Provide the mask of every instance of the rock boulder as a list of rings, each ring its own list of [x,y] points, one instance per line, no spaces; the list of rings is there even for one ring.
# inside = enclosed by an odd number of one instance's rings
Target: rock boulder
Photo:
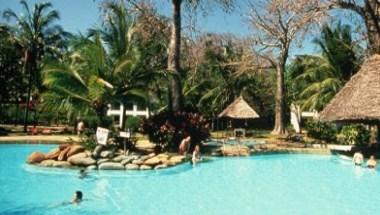
[[[52,165],[52,167],[61,167],[66,168],[71,166],[70,162],[66,161],[54,161]]]
[[[81,166],[86,166],[86,167],[91,165],[95,165],[96,164],[96,160],[93,159],[89,157],[76,157],[76,155],[75,155],[71,157],[70,156],[69,162],[74,165]]]
[[[52,167],[54,162],[56,161],[54,160],[53,160],[49,159],[51,160],[46,160],[42,161],[39,165],[45,167]]]
[[[139,165],[133,164],[127,164],[125,167],[126,170],[138,170],[139,169]]]
[[[72,162],[69,160],[79,158],[84,158],[88,157],[87,153],[83,152],[81,153],[79,153],[69,157],[67,160],[67,161]]]
[[[113,162],[105,162],[100,164],[98,169],[101,170],[123,170],[125,169],[123,165],[119,163]]]
[[[69,153],[70,147],[66,147],[65,149],[61,151],[57,159],[58,161],[62,161],[66,160],[68,156],[67,155],[68,151]]]
[[[45,155],[41,152],[32,152],[34,153],[30,154],[27,160],[28,163],[31,164],[39,163],[44,160],[45,160]]]
[[[161,160],[157,157],[153,157],[144,161],[144,165],[153,166],[155,166],[161,163]]]
[[[79,145],[72,145],[67,153],[67,157],[69,157],[75,154],[85,151],[85,148],[83,146]]]
[[[100,157],[105,158],[111,158],[115,155],[114,154],[112,151],[106,150],[104,152],[103,150],[100,154]]]
[[[57,149],[54,149],[49,152],[45,155],[45,159],[52,160],[57,160],[60,154],[60,152],[59,148],[55,148]]]
[[[150,170],[153,168],[151,166],[145,165],[141,165],[140,168],[140,170]]]

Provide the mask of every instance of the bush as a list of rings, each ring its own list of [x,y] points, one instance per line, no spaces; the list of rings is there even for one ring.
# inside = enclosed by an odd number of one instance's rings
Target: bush
[[[188,135],[192,136],[191,137],[191,147],[194,147],[194,145],[199,143],[209,137],[209,123],[202,115],[198,113],[178,112],[171,114],[167,112],[161,112],[144,121],[141,128],[141,132],[148,135],[150,140],[154,143],[159,145],[162,148],[172,150],[177,150],[180,143],[182,139]]]
[[[129,128],[134,132],[138,130],[140,126],[141,122],[142,124],[142,119],[139,117],[135,117],[131,116],[133,117],[128,117],[125,123],[127,128]]]
[[[336,140],[337,130],[335,125],[331,123],[324,122],[318,121],[311,121],[306,124],[307,136],[308,134],[308,136],[318,140],[329,142],[337,141]]]
[[[359,145],[363,145],[368,144],[368,143],[370,139],[370,131],[366,129],[363,125],[357,124],[355,125],[347,125],[343,127],[340,133],[339,142],[346,145],[355,145],[353,144]]]

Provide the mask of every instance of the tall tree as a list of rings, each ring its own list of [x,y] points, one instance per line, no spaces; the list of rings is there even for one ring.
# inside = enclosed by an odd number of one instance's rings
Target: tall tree
[[[170,0],[172,11],[172,16],[171,33],[169,45],[168,49],[167,70],[170,73],[169,78],[169,104],[168,106],[171,111],[176,111],[181,110],[183,105],[182,80],[183,76],[180,63],[181,55],[181,25],[182,19],[181,17],[182,7],[184,4],[193,11],[196,11],[197,8],[201,8],[200,6],[202,3],[207,5],[210,11],[214,3],[221,5],[225,9],[231,9],[233,6],[234,0],[213,0],[209,1],[201,0]],[[126,0],[139,8],[138,4],[139,0]]]
[[[314,23],[319,23],[324,16],[325,10],[322,10],[321,5],[319,0],[313,0],[309,1],[303,0],[269,0],[265,1],[250,1],[250,8],[249,19],[250,23],[253,28],[254,41],[261,54],[269,60],[276,69],[277,85],[276,95],[275,122],[274,128],[272,134],[282,134],[286,133],[285,126],[285,86],[284,79],[285,67],[289,56],[289,52],[292,44],[297,39],[302,40],[302,37],[310,30]],[[265,51],[271,53],[266,55]]]
[[[28,83],[24,122],[24,130],[26,133],[27,129],[29,110],[29,103],[31,98],[31,94],[33,86],[40,86],[41,84],[39,69],[42,57],[50,51],[57,50],[60,46],[61,36],[63,35],[63,31],[61,27],[53,23],[59,19],[59,13],[55,10],[51,10],[53,4],[49,3],[41,3],[35,4],[32,12],[25,0],[21,0],[20,2],[23,8],[23,15],[18,16],[15,12],[9,9],[4,11],[3,15],[7,20],[14,19],[19,28],[15,36],[15,39],[22,48],[23,52],[23,65],[25,73],[28,75]]]
[[[358,69],[361,62],[361,48],[352,39],[350,26],[338,23],[334,29],[327,25],[323,27],[321,36],[314,40],[321,50],[322,55],[314,55],[298,56],[291,65],[289,71],[289,85],[295,96],[295,101],[302,105],[302,109],[321,111],[333,97]]]
[[[201,2],[205,2],[202,0],[171,0],[172,12],[172,22],[171,35],[168,52],[168,71],[172,73],[170,83],[170,96],[171,94],[170,104],[172,111],[176,111],[181,110],[183,105],[183,101],[181,77],[181,64],[180,66],[181,50],[181,7],[183,2],[187,3],[191,8],[197,8]],[[217,3],[221,3],[225,8],[231,7],[233,0],[216,0]]]
[[[331,0],[332,6],[353,11],[360,16],[363,20],[365,24],[367,30],[368,48],[370,54],[380,54],[380,2],[377,0],[365,0],[361,1],[349,0]]]

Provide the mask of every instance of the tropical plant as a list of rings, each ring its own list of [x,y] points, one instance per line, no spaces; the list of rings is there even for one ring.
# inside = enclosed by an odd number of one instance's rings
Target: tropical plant
[[[28,81],[26,103],[28,104],[31,97],[32,89],[33,87],[37,91],[41,89],[41,83],[42,83],[39,72],[42,59],[50,54],[55,56],[62,46],[63,48],[62,37],[64,33],[62,29],[59,25],[53,25],[59,18],[59,13],[55,10],[51,10],[53,4],[49,3],[39,3],[35,4],[32,12],[25,0],[21,0],[20,3],[23,8],[23,15],[19,16],[13,11],[9,9],[5,10],[3,14],[4,17],[9,20],[14,19],[18,27],[19,27],[14,35],[15,40],[21,48],[23,57],[23,65],[25,73],[28,77]],[[29,112],[29,105],[25,105],[24,130],[25,132],[27,129],[27,123]]]
[[[337,130],[336,126],[333,124],[325,122],[317,121],[310,121],[306,124],[306,128],[307,134],[308,136],[318,140],[326,141],[327,142],[331,142],[336,140]]]
[[[173,114],[169,112],[162,112],[145,120],[142,124],[140,131],[143,133],[148,135],[150,140],[158,146],[162,150],[167,150],[174,151],[178,150],[178,146],[183,138],[189,135],[191,138],[191,148],[195,145],[200,143],[209,137],[209,123],[202,115],[198,113],[186,112],[176,112]]]
[[[206,37],[196,42],[195,49],[200,50],[198,54],[198,59],[189,58],[189,63],[186,81],[184,83],[184,87],[183,91],[185,98],[185,107],[188,109],[197,110],[207,117],[212,118],[222,111],[226,106],[239,96],[243,96],[246,100],[255,105],[255,109],[266,116],[270,115],[273,101],[272,89],[269,72],[259,72],[259,69],[254,65],[256,61],[250,52],[246,49],[242,40],[219,34],[208,34]],[[246,62],[250,62],[248,66]],[[197,63],[192,62],[197,61]]]
[[[298,56],[290,67],[289,74],[291,83],[289,84],[294,100],[302,105],[303,109],[321,111],[340,89],[358,69],[361,62],[361,49],[352,39],[350,26],[338,23],[334,29],[327,25],[323,26],[321,37],[314,40],[314,42],[319,46],[322,51],[322,56],[310,55]]]
[[[101,123],[104,123],[107,105],[114,103],[120,103],[124,104],[134,102],[144,103],[147,99],[148,89],[147,85],[160,73],[150,70],[146,71],[143,58],[144,53],[139,45],[139,41],[134,34],[134,25],[123,4],[112,2],[105,5],[108,9],[108,14],[102,29],[90,29],[88,38],[80,37],[73,41],[72,46],[72,51],[66,58],[67,60],[61,62],[48,64],[44,69],[45,77],[45,85],[49,88],[49,92],[45,96],[45,102],[48,106],[64,108],[67,112],[72,113],[79,110],[83,113],[95,113],[99,118]]]
[[[17,123],[18,120],[19,104],[20,103],[19,98],[23,97],[26,85],[26,81],[22,72],[22,68],[21,61],[22,54],[17,44],[12,35],[13,33],[10,27],[5,25],[0,25],[0,84],[0,105],[0,117],[2,121],[13,121]],[[15,105],[15,109],[10,107],[12,106]]]
[[[339,142],[346,145],[364,145],[369,143],[370,137],[370,131],[363,126],[363,125],[358,124],[354,124],[352,125],[347,125],[343,127],[339,135]]]

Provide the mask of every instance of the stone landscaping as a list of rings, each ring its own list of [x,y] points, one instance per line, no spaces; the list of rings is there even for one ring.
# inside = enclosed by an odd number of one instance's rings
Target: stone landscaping
[[[30,154],[26,163],[47,167],[74,168],[76,167],[81,168],[85,168],[89,170],[144,170],[161,169],[177,165],[182,163],[185,161],[185,157],[180,155],[164,153],[158,154],[153,153],[147,154],[142,154],[135,152],[133,152],[128,155],[124,155],[122,151],[102,150],[97,157],[91,152],[85,149],[83,146],[77,145],[62,144],[57,148],[45,154],[41,152],[34,152]]]
[[[52,150],[45,154],[41,152],[34,152],[30,154],[27,160],[28,163],[45,167],[72,168],[85,168],[89,170],[156,170],[171,167],[185,162],[185,158],[184,156],[172,153],[162,153],[158,154],[152,153],[146,153],[146,154],[134,152],[124,155],[123,151],[102,150],[102,148],[96,148],[92,153],[80,145],[61,144],[58,148]],[[256,144],[248,146],[242,144],[232,145],[228,144],[209,150],[208,154],[212,156],[248,156],[256,154],[290,153],[330,154],[331,150],[327,148],[311,148],[304,145],[289,145],[289,143],[268,143],[266,144]]]

